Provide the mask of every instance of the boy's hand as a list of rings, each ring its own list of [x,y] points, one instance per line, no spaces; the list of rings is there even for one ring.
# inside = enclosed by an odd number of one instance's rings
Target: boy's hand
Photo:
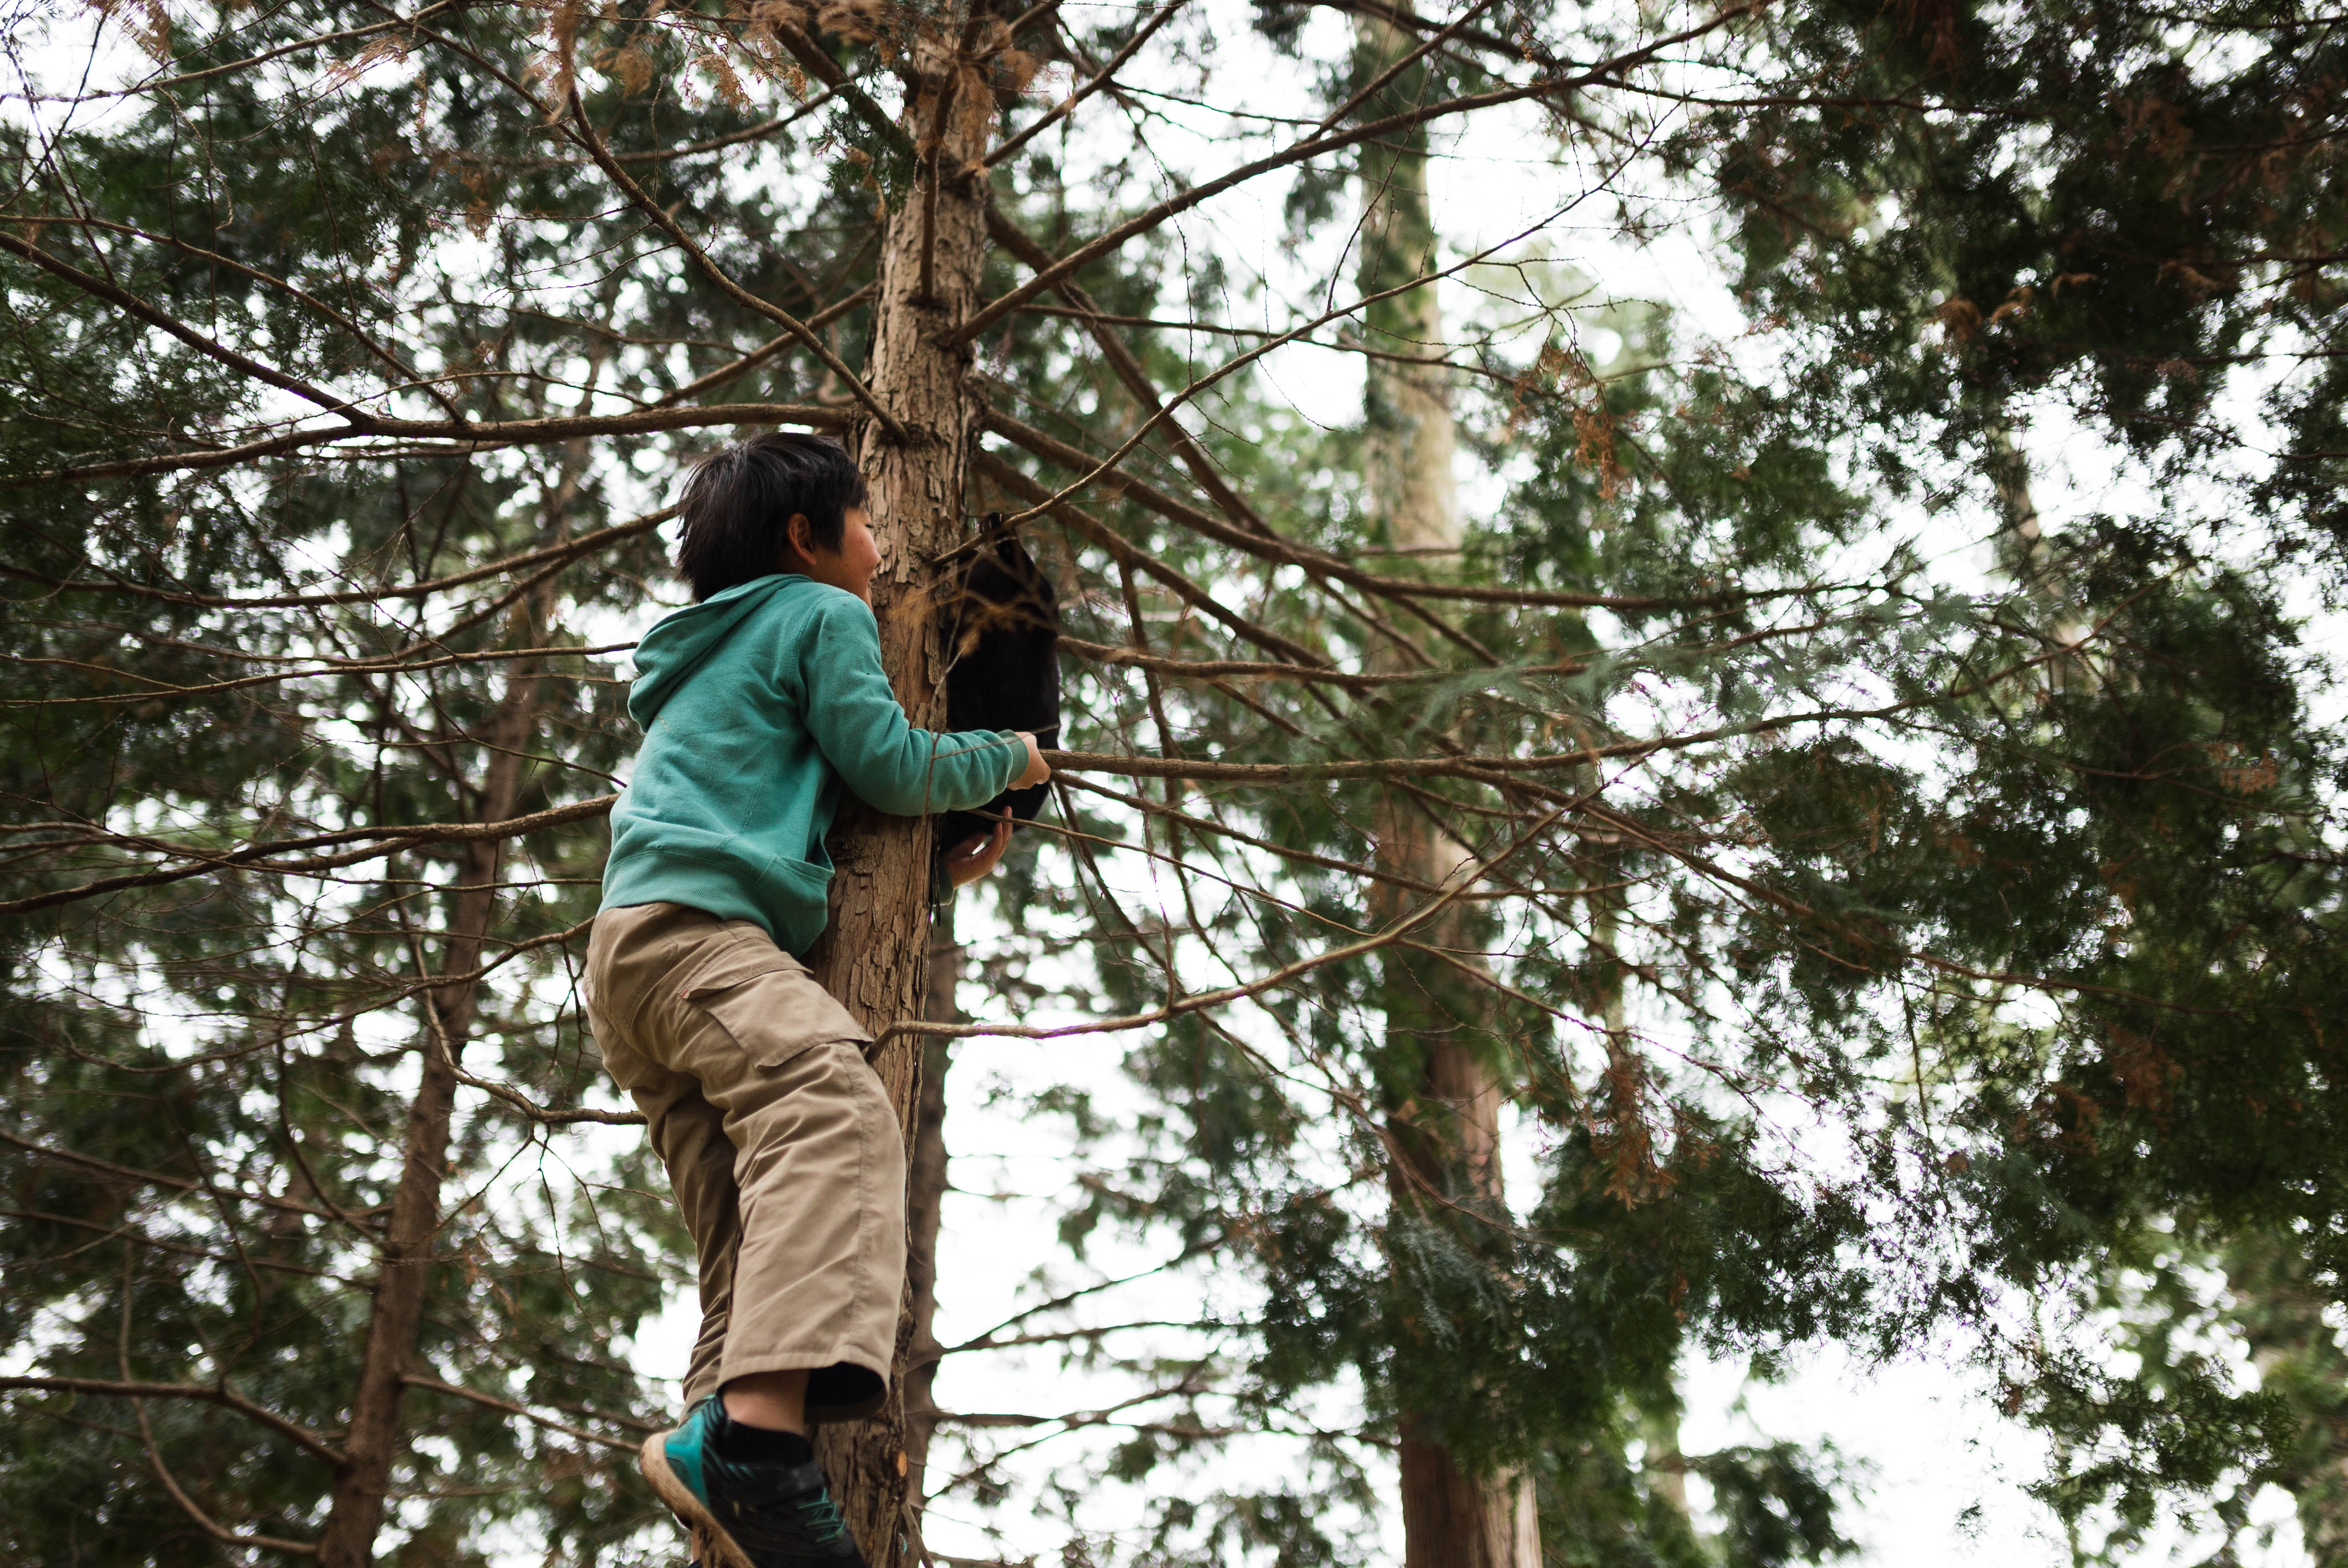
[[[1024,772],[1013,780],[1008,787],[1012,789],[1022,789],[1039,785],[1048,781],[1052,775],[1050,768],[1042,756],[1035,736],[1029,732],[1014,732],[1025,744],[1026,764]]]
[[[975,835],[953,847],[946,856],[946,867],[951,885],[958,888],[978,880],[992,871],[999,862],[1010,841],[1012,830],[1008,814],[988,835]]]

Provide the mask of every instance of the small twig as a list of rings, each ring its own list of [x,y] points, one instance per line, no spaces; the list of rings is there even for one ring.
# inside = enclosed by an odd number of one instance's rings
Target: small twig
[[[546,1417],[523,1406],[483,1393],[419,1375],[407,1373],[401,1380],[407,1385],[458,1398],[526,1419],[541,1427],[613,1450],[633,1453],[640,1447],[636,1442],[613,1439]],[[621,1423],[649,1432],[660,1430],[653,1425],[631,1420]]]
[[[984,159],[983,167],[990,169],[1018,151],[1036,136],[1071,113],[1079,104],[1107,85],[1116,71],[1123,67],[1179,10],[1186,0],[1168,0],[1119,51],[1085,84],[1025,128],[1002,143]],[[1040,5],[1020,19],[1020,26],[1045,7]]]
[[[452,1070],[458,1081],[484,1091],[507,1103],[535,1122],[549,1125],[568,1125],[584,1122],[611,1125],[645,1125],[646,1118],[640,1112],[620,1112],[594,1110],[551,1111],[535,1103],[511,1086],[472,1076],[459,1068]]]

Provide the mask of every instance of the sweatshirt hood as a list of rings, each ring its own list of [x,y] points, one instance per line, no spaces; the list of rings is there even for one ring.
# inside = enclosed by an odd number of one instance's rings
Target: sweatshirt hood
[[[628,698],[628,711],[640,728],[648,731],[660,712],[706,659],[778,592],[794,584],[810,580],[799,574],[775,574],[736,586],[664,618],[641,641],[633,655],[637,672]]]

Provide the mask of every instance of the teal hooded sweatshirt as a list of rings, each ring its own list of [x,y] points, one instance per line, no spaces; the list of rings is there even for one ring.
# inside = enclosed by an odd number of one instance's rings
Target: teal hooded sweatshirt
[[[1025,770],[1025,744],[1010,731],[937,734],[911,727],[884,672],[874,616],[867,604],[849,592],[788,573],[741,584],[661,620],[639,643],[628,711],[645,733],[633,776],[612,814],[613,844],[602,886],[604,909],[664,901],[759,923],[785,950],[802,956],[824,928],[832,866],[822,841],[833,822],[843,784],[876,810],[915,816],[983,804]]]

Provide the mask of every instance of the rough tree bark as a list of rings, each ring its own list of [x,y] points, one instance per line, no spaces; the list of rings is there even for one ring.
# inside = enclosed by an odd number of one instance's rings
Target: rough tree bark
[[[1439,964],[1389,953],[1384,979],[1387,1058],[1413,1078],[1391,1106],[1395,1159],[1390,1183],[1397,1216],[1432,1224],[1474,1224],[1473,1214],[1506,1216],[1497,1140],[1501,1089],[1489,1062],[1460,1037],[1461,987]],[[1441,573],[1462,541],[1453,464],[1457,441],[1446,384],[1438,370],[1373,359],[1367,374],[1365,476],[1372,518],[1399,558],[1395,569]],[[1537,1568],[1540,1555],[1533,1491],[1521,1471],[1469,1472],[1406,1410],[1398,1430],[1406,1568]],[[1427,196],[1425,134],[1380,142],[1363,160],[1365,197],[1361,270],[1364,292],[1375,292],[1424,272],[1436,244]],[[1377,825],[1380,868],[1423,882],[1443,883],[1471,858],[1416,797],[1389,794]],[[1443,322],[1432,283],[1373,306],[1365,323],[1376,346],[1414,355],[1440,353]],[[1365,78],[1381,73],[1409,51],[1415,40],[1382,20],[1357,22],[1358,69]],[[1454,915],[1426,934],[1436,946],[1466,947],[1465,915]],[[1411,900],[1388,887],[1382,891],[1384,917],[1398,916]],[[1409,668],[1409,653],[1395,646],[1378,660],[1391,669]],[[1409,91],[1407,71],[1394,90]]]
[[[925,1471],[938,1408],[933,1392],[942,1348],[934,1335],[936,1250],[942,1228],[942,1204],[950,1181],[943,1125],[946,1111],[945,1083],[952,1059],[950,1040],[931,1037],[924,1043],[915,1129],[910,1162],[908,1286],[912,1320],[911,1359],[905,1372],[909,1501],[917,1520],[926,1501]],[[960,1021],[954,991],[962,966],[962,949],[954,940],[953,907],[950,903],[933,918],[923,1017],[933,1023]]]
[[[922,184],[885,219],[869,383],[909,434],[901,442],[870,423],[857,436],[881,561],[870,592],[885,662],[911,722],[932,728],[943,718],[943,650],[934,633],[928,563],[962,536],[963,502],[981,405],[970,375],[973,354],[944,340],[976,308],[986,240],[983,190],[968,172],[982,156],[991,116],[952,113],[952,97],[988,91],[978,73],[958,64],[953,36],[927,36],[914,45],[904,126],[923,151]],[[808,960],[818,979],[875,1033],[922,1013],[929,928],[931,827],[928,820],[888,817],[860,809],[846,815],[831,844],[836,867],[829,929]],[[871,1420],[821,1430],[818,1450],[867,1561],[880,1568],[903,1562],[911,1543],[904,1377],[914,1331],[909,1296],[901,1317],[889,1402]],[[882,1041],[871,1058],[911,1143],[920,1096],[922,1041],[901,1035]]]

